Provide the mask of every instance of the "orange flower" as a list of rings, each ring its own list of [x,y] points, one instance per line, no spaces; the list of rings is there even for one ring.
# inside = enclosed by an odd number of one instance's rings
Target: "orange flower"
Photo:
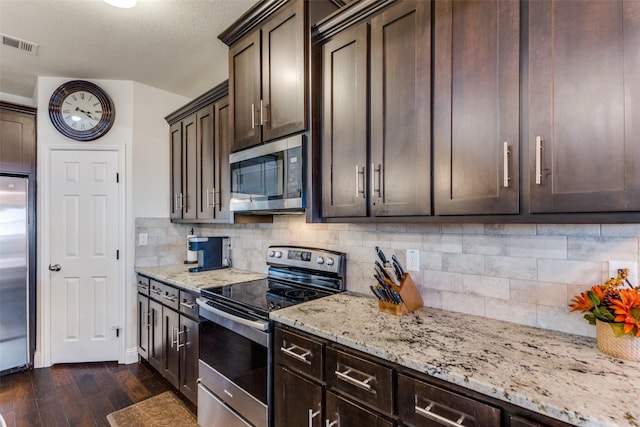
[[[588,295],[588,291],[580,294],[572,299],[573,304],[568,305],[572,308],[571,312],[576,311],[580,311],[584,312],[592,310],[594,306]],[[600,301],[603,301],[605,293],[601,285],[593,286],[590,291],[596,295]]]
[[[610,302],[615,314],[617,315],[614,320],[616,322],[624,322],[624,333],[632,333],[635,327],[636,336],[640,337],[640,293],[635,289],[624,289],[619,291],[619,299],[611,299]]]

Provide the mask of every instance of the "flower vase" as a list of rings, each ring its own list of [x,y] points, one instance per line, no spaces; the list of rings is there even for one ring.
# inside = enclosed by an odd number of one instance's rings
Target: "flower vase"
[[[640,338],[630,334],[624,334],[618,337],[614,331],[611,323],[604,322],[596,319],[596,335],[597,345],[600,350],[605,353],[618,358],[634,361],[640,361]]]

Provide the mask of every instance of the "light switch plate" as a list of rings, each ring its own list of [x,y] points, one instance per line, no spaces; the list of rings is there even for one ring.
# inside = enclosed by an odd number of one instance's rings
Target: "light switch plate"
[[[148,234],[146,233],[139,233],[139,240],[138,242],[139,246],[143,246],[148,244]]]
[[[407,265],[407,270],[410,271],[416,271],[414,272],[420,271],[420,261],[419,257],[420,255],[420,251],[416,249],[407,249],[406,255]]]
[[[618,269],[622,269],[626,268],[630,271],[627,279],[631,284],[633,286],[638,286],[638,267],[637,262],[627,261],[615,261],[611,260],[608,264],[609,264],[609,273],[607,279],[617,277]]]

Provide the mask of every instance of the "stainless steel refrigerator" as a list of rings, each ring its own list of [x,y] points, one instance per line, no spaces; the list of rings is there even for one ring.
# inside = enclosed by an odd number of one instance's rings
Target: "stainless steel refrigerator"
[[[29,230],[29,222],[33,218],[30,214],[29,181],[27,177],[0,175],[0,373],[8,373],[28,367],[31,363],[30,322],[32,322],[30,298],[30,246],[29,238],[32,234]]]

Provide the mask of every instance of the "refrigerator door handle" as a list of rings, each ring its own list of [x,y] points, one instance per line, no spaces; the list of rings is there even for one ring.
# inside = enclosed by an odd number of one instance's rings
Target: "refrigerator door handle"
[[[61,270],[61,266],[58,264],[50,264],[48,268],[49,268],[50,271],[59,271]]]

